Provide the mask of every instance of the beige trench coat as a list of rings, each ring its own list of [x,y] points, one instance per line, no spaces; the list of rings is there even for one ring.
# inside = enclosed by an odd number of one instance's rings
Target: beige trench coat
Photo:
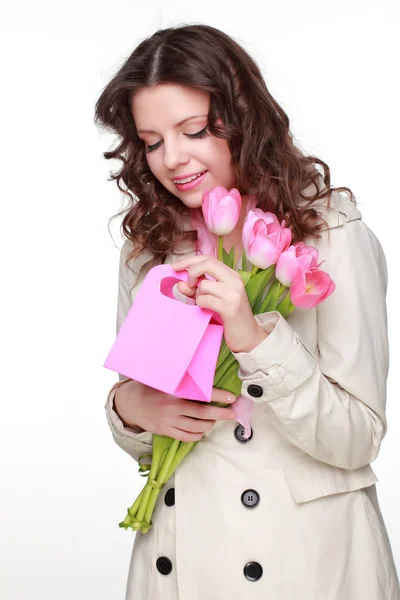
[[[400,589],[389,540],[378,504],[375,484],[378,480],[370,464],[376,458],[387,427],[385,418],[386,388],[389,361],[386,306],[387,273],[385,257],[379,241],[363,221],[359,209],[342,194],[333,193],[330,211],[322,204],[320,210],[328,224],[320,237],[303,240],[319,249],[319,260],[336,284],[336,291],[316,309],[295,309],[285,321],[275,310],[256,317],[269,336],[250,353],[237,353],[243,395],[255,400],[251,440],[243,441],[243,429],[234,421],[218,421],[210,434],[204,437],[182,464],[160,494],[154,514],[154,525],[147,534],[135,533],[126,591],[127,600],[400,600]],[[126,241],[122,247],[119,277],[117,332],[124,320],[148,270],[158,264],[148,252],[135,259],[132,272],[123,264],[131,243]],[[112,407],[115,391],[109,392],[105,411],[115,442],[136,461],[141,454],[151,451],[151,433],[126,429]],[[170,255],[165,262],[172,264],[179,257]]]

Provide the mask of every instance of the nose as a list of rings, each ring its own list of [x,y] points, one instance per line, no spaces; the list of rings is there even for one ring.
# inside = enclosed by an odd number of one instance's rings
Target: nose
[[[163,148],[164,152],[163,160],[166,168],[171,171],[176,171],[177,166],[186,164],[190,161],[190,157],[187,151],[183,148],[183,144],[182,144],[175,140],[173,141],[167,142],[164,140]]]

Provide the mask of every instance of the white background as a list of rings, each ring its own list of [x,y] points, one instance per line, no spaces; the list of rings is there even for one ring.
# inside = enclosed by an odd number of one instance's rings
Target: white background
[[[109,165],[102,155],[115,140],[97,131],[93,123],[94,104],[104,86],[139,42],[159,29],[177,24],[204,23],[218,27],[242,43],[259,64],[272,94],[288,113],[295,139],[306,153],[319,155],[331,168],[332,184],[349,186],[355,194],[364,219],[380,240],[387,258],[389,273],[388,303],[391,357],[387,411],[389,430],[373,467],[379,479],[378,494],[398,568],[400,564],[399,473],[400,438],[399,377],[400,332],[399,321],[400,292],[398,254],[399,204],[398,179],[399,146],[398,37],[399,18],[397,1],[251,1],[239,4],[210,2],[165,4],[163,0],[148,2],[71,0],[67,3],[20,2],[0,10],[1,193],[2,339],[0,545],[0,595],[3,600],[123,599],[134,533],[117,527],[144,481],[137,473],[137,465],[113,442],[104,412],[105,396],[117,378],[102,366],[115,337],[118,262],[120,245],[119,220],[112,221],[110,237],[107,220],[124,206],[121,192],[107,178],[120,164]]]

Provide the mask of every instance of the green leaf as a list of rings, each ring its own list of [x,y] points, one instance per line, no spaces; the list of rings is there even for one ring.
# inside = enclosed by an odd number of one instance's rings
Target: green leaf
[[[219,367],[225,360],[229,355],[230,354],[230,350],[227,345],[224,337],[223,336],[219,352],[216,367],[216,371]]]
[[[235,250],[234,246],[232,246],[229,255],[231,263],[230,264],[231,268],[235,269]]]
[[[224,247],[223,249],[223,263],[228,266],[232,268],[231,265],[231,261],[230,254],[227,253]]]
[[[235,396],[239,396],[241,392],[242,382],[238,376],[239,365],[237,360],[232,356],[232,361],[228,368],[223,375],[219,379],[218,383],[215,383],[214,386],[227,391],[235,395]]]
[[[246,270],[247,264],[247,259],[245,250],[243,248],[242,253],[242,270]]]
[[[275,309],[286,319],[289,314],[291,313],[294,308],[294,306],[291,301],[290,298],[290,294],[289,290],[287,294]]]
[[[263,313],[276,310],[277,304],[278,304],[278,300],[282,292],[285,287],[276,279],[275,280],[268,291],[268,292],[260,307],[258,314],[263,314]]]
[[[247,284],[251,276],[251,272],[245,271],[241,269],[238,269],[238,273],[239,273],[245,286],[247,286]]]
[[[251,277],[247,283],[246,290],[250,305],[253,311],[254,307],[258,298],[262,294],[272,275],[275,269],[275,265],[273,265],[267,269],[260,271]]]

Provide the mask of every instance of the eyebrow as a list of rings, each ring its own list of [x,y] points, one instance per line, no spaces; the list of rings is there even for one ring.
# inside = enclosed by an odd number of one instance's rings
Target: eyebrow
[[[188,117],[184,119],[176,124],[175,124],[174,128],[176,128],[182,125],[189,120],[200,117],[205,117],[208,115],[193,115],[195,116]],[[139,134],[140,133],[158,133],[152,130],[137,130]]]

